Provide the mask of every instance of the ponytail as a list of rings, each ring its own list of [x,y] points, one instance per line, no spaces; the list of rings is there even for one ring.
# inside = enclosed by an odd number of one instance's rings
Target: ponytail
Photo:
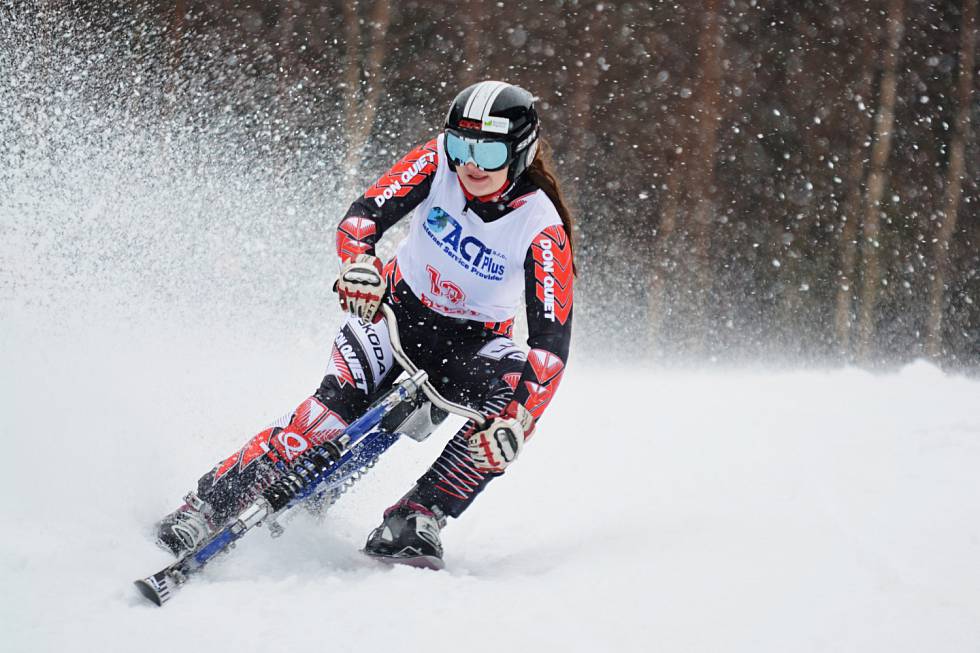
[[[527,169],[525,173],[530,181],[543,191],[549,198],[555,207],[560,217],[574,258],[574,249],[573,232],[574,220],[564,198],[558,181],[554,173],[554,164],[549,143],[544,138],[539,138],[539,147],[535,159]]]

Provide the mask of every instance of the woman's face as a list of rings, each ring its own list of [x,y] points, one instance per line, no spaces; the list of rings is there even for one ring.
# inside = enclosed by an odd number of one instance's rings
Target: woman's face
[[[463,165],[456,165],[457,173],[465,189],[472,195],[481,196],[489,195],[501,190],[507,179],[507,168],[491,172],[484,171],[475,166],[471,161]]]

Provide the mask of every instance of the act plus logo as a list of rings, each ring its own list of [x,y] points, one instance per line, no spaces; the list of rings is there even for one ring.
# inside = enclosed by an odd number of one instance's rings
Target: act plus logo
[[[488,247],[474,236],[466,235],[462,226],[457,220],[440,207],[433,207],[426,219],[424,226],[426,234],[451,258],[466,270],[479,277],[491,280],[502,280],[505,272],[505,259],[504,255]]]

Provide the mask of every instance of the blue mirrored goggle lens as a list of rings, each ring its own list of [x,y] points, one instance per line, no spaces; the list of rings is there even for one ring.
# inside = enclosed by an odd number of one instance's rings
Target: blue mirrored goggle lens
[[[448,132],[445,141],[448,156],[457,164],[464,164],[471,160],[480,168],[486,170],[495,170],[504,167],[508,161],[508,149],[505,143],[498,141],[485,141],[465,139]]]
[[[448,132],[445,140],[447,153],[450,158],[455,162],[460,163],[464,162],[470,158],[470,149],[469,144],[462,139]]]

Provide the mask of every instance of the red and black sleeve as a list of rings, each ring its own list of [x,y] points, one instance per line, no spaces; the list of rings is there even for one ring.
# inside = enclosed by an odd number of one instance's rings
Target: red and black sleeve
[[[418,205],[429,193],[438,165],[438,147],[436,138],[413,150],[397,163],[351,205],[337,229],[336,242],[337,253],[342,261],[352,260],[362,253],[374,254],[376,244],[384,232]]]
[[[571,244],[563,227],[556,225],[543,230],[534,239],[525,259],[525,299],[527,312],[528,342],[530,348],[527,361],[514,395],[514,401],[521,403],[538,420],[556,392],[565,369],[569,351],[571,335],[574,273]]]

